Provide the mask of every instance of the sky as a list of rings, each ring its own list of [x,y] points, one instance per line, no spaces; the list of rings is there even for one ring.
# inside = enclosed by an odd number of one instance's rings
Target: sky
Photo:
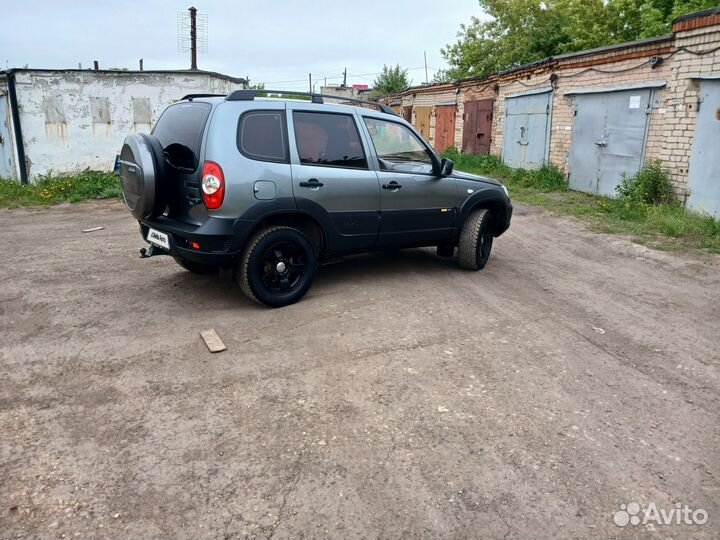
[[[192,1],[200,14],[207,15],[207,53],[198,55],[198,68],[240,77],[249,77],[251,83],[264,82],[268,89],[308,90],[308,73],[316,84],[340,84],[343,70],[347,68],[349,84],[371,84],[384,64],[398,64],[407,69],[413,85],[425,82],[423,52],[427,53],[429,79],[436,70],[447,67],[440,53],[442,46],[455,41],[461,23],[468,23],[473,15],[482,16],[477,0],[362,0],[354,2],[319,0],[293,1],[273,0],[161,0],[88,1],[58,2],[54,0],[14,0],[2,10],[3,29],[0,33],[0,69],[16,67],[47,68],[90,68],[97,59],[102,69],[119,68],[138,69],[138,59],[143,57],[145,69],[186,69],[190,67],[190,52],[178,52],[178,13],[186,12]]]

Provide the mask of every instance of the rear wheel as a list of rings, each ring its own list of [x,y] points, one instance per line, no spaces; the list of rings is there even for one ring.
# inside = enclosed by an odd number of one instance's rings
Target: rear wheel
[[[480,270],[485,266],[490,256],[493,242],[492,226],[492,217],[490,211],[486,209],[478,209],[471,212],[464,224],[461,232],[458,247],[458,263],[462,268],[470,270]]]
[[[184,259],[178,256],[174,256],[173,258],[177,264],[186,270],[196,274],[209,274],[214,273],[218,271],[218,267],[211,265],[207,265]]]
[[[305,235],[299,230],[284,226],[273,226],[261,230],[249,240],[239,262],[236,278],[242,290],[249,298],[272,307],[280,307],[294,303],[301,299],[309,289],[317,269],[317,263],[314,249]]]

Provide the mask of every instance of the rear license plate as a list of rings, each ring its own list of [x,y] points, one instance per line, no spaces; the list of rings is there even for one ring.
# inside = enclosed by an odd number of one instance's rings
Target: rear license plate
[[[149,228],[147,236],[147,240],[154,245],[160,247],[169,251],[170,249],[169,239],[168,235],[159,231]]]

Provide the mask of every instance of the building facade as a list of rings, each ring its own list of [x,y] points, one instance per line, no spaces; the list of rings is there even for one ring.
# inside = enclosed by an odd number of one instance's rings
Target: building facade
[[[42,175],[74,173],[84,169],[111,170],[126,134],[137,132],[149,132],[153,123],[167,106],[185,95],[195,93],[226,94],[235,89],[244,87],[245,80],[212,72],[196,71],[47,70],[30,69],[16,69],[0,72],[0,177],[32,182]]]
[[[384,98],[385,102],[395,106],[440,152],[448,147],[448,140],[462,152],[499,155],[509,166],[532,169],[551,163],[566,173],[571,189],[613,197],[623,174],[633,175],[649,160],[659,159],[671,178],[678,199],[692,209],[720,217],[720,153],[716,150],[720,134],[720,7],[679,17],[673,24],[671,34],[649,39],[549,58],[485,77],[415,88]]]

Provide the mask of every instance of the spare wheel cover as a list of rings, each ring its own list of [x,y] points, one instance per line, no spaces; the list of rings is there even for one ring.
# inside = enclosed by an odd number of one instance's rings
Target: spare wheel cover
[[[156,194],[156,169],[148,135],[142,134],[132,134],[125,139],[120,156],[120,164],[123,192],[123,197],[128,208],[137,220],[152,216]]]

